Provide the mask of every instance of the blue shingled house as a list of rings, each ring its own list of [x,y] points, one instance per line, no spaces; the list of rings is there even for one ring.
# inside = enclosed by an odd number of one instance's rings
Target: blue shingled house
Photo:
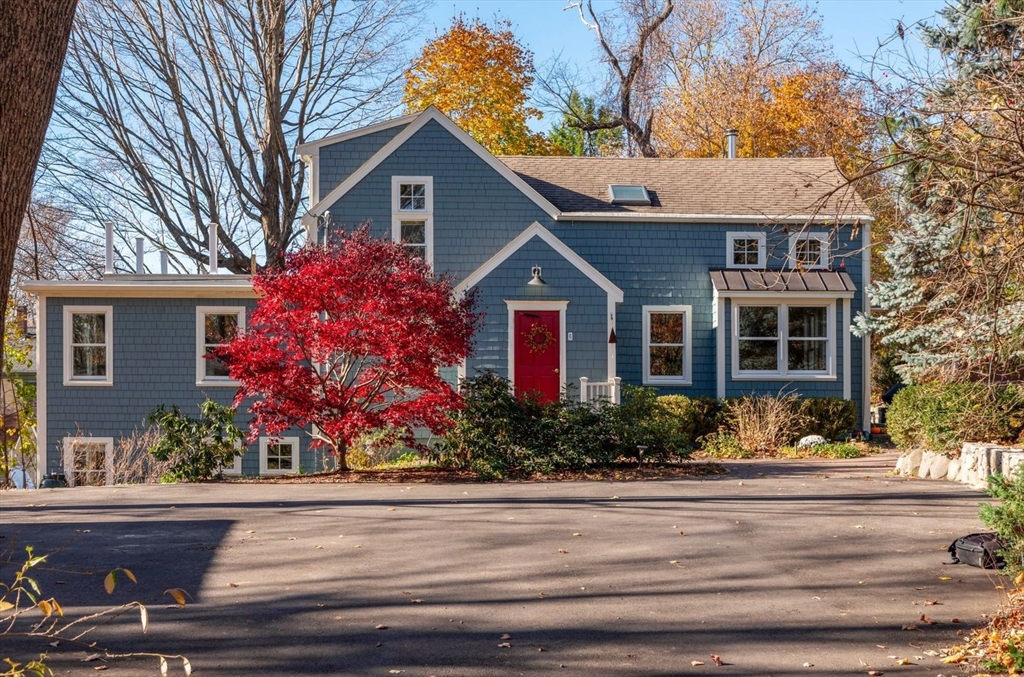
[[[866,309],[871,215],[830,158],[740,159],[654,159],[493,156],[434,108],[305,144],[296,149],[309,168],[310,207],[303,221],[311,243],[367,222],[375,235],[400,241],[439,271],[453,275],[459,291],[475,289],[486,324],[477,336],[475,353],[459,371],[462,376],[489,369],[509,378],[519,391],[532,390],[549,399],[570,386],[585,400],[600,396],[618,400],[621,384],[650,385],[663,393],[724,397],[781,391],[853,399],[868,427],[869,345],[849,332],[853,314]],[[39,297],[40,472],[62,465],[85,480],[100,484],[114,438],[131,432],[157,404],[191,405],[209,396],[229,403],[235,387],[203,354],[226,329],[243,328],[254,298],[247,276],[108,275],[96,282],[35,282],[26,288]],[[252,475],[320,469],[320,461],[308,448],[308,435],[298,432],[281,440],[262,439],[232,470]]]

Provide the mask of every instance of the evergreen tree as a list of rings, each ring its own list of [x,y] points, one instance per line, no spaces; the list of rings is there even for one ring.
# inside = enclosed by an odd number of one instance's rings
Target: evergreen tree
[[[584,97],[577,91],[573,90],[567,99],[567,105],[572,112],[563,114],[561,122],[553,127],[549,133],[548,138],[555,153],[573,156],[615,156],[621,153],[624,142],[623,128],[584,130],[577,121],[588,123],[602,123],[613,119],[612,111],[604,106],[598,107],[593,97]]]
[[[857,332],[879,331],[885,344],[903,351],[902,376],[917,381],[933,379],[964,380],[983,378],[992,381],[1020,377],[1024,369],[1024,145],[1020,141],[1024,108],[1024,0],[960,0],[941,11],[944,24],[923,30],[925,44],[939,53],[941,72],[913,75],[922,85],[910,105],[894,105],[884,122],[892,143],[882,162],[895,170],[904,223],[894,230],[885,257],[891,276],[869,288],[874,314],[857,318]],[[877,92],[892,95],[883,86]]]

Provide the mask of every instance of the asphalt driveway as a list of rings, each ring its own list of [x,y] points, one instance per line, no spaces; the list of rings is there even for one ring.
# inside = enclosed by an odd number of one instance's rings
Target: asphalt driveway
[[[96,630],[95,638],[115,649],[185,654],[199,675],[686,675],[866,675],[870,669],[889,675],[956,675],[933,655],[997,607],[1001,594],[991,573],[963,566],[944,566],[946,545],[957,536],[981,529],[976,510],[984,495],[958,484],[892,478],[893,455],[851,461],[730,463],[724,476],[661,481],[422,485],[184,485],[48,490],[0,493],[0,546],[7,554],[32,544],[38,553],[53,553],[38,581],[74,616],[123,600],[150,600],[150,631],[143,636],[136,614]],[[66,644],[47,649],[57,674],[93,674],[98,662],[79,662],[86,653]],[[158,674],[155,659],[110,663],[105,675]],[[139,585],[122,580],[111,597],[103,592],[102,577],[114,566],[133,570]],[[182,587],[194,597],[185,609],[170,608],[161,590]],[[3,655],[25,649],[23,642],[4,641]]]

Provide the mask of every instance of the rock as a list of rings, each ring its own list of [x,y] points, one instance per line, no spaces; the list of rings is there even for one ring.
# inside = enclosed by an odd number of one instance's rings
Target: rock
[[[933,461],[936,455],[934,452],[924,451],[922,453],[921,462],[916,475],[921,478],[927,478]]]
[[[949,460],[949,465],[947,473],[947,479],[951,481],[955,481],[959,479],[961,467],[961,462],[959,458],[954,458]]]
[[[799,448],[811,448],[822,445],[827,443],[827,440],[823,437],[819,435],[810,435],[802,438],[798,441],[796,447]]]
[[[914,449],[905,452],[901,455],[897,463],[897,473],[903,476],[910,476],[915,474],[920,466],[923,451],[919,449]]]
[[[938,454],[933,459],[929,469],[928,478],[931,479],[945,479],[948,475],[950,463],[950,459],[943,454]]]

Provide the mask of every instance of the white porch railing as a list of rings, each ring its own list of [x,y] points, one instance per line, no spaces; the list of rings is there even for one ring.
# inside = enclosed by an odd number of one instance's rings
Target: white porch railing
[[[585,403],[602,399],[616,405],[620,404],[621,381],[621,377],[615,377],[609,381],[605,382],[595,382],[591,383],[588,377],[580,377],[580,392],[581,402]]]

